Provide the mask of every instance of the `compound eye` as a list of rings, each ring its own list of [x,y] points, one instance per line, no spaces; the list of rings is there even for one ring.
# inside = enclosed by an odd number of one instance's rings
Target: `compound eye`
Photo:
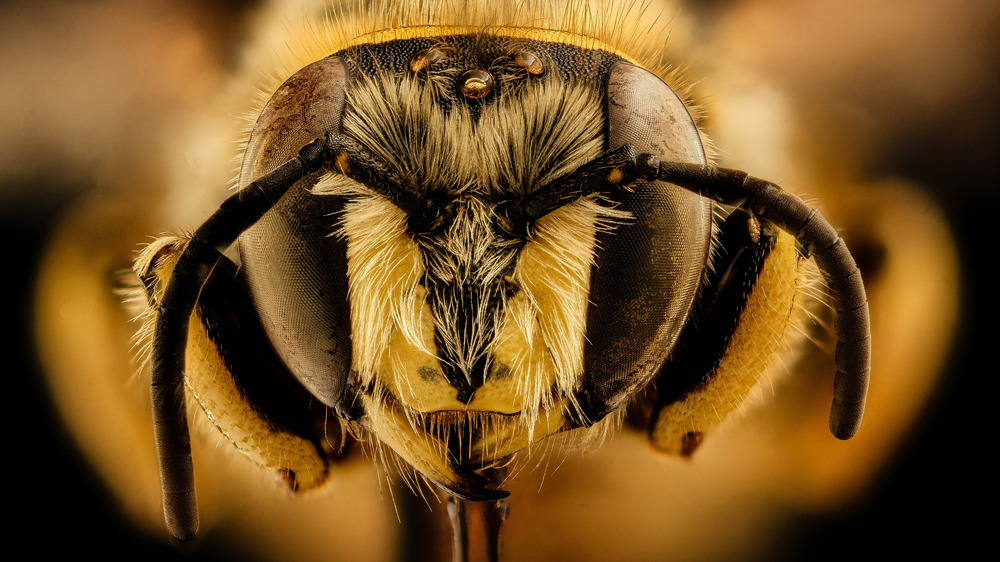
[[[613,232],[597,234],[593,273],[588,298],[593,305],[587,309],[587,344],[584,357],[584,384],[592,389],[591,401],[601,404],[624,403],[631,389],[644,387],[657,373],[649,358],[665,356],[673,346],[690,313],[704,275],[704,268],[712,253],[713,204],[699,196],[663,182],[635,182],[630,189],[610,188],[629,175],[615,165],[594,178],[610,185],[604,197],[618,209],[629,212],[633,219],[615,227]],[[608,72],[606,99],[607,130],[606,145],[614,149],[628,144],[639,154],[656,154],[665,161],[705,164],[706,160],[700,133],[683,100],[657,75],[624,61],[615,63]]]
[[[319,177],[301,179],[301,188],[291,190],[257,222],[241,235],[239,241],[242,270],[255,310],[279,356],[301,383],[324,404],[335,408],[343,396],[351,365],[350,328],[346,275],[346,242],[330,235],[330,217],[341,213],[343,203],[336,198],[313,197],[308,189]],[[339,57],[327,57],[304,67],[279,87],[265,107],[251,132],[244,155],[240,178],[241,189],[295,156],[300,148],[313,140],[340,131],[350,73],[344,60]],[[303,340],[300,334],[310,334],[313,339]]]
[[[523,239],[528,237],[530,229],[529,221],[520,207],[515,201],[504,201],[497,204],[492,211],[493,217],[493,225],[495,233],[501,237],[511,239]]]

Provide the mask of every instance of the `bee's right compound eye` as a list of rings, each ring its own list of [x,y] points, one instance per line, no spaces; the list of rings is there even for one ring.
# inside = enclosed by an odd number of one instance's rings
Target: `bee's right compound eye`
[[[333,235],[336,227],[335,218],[342,211],[344,202],[341,198],[313,196],[309,190],[319,179],[319,174],[309,177],[279,200],[272,209],[240,236],[239,245],[244,277],[259,317],[279,356],[301,383],[325,405],[340,410],[348,409],[342,402],[351,362],[350,317],[346,307],[339,304],[347,301],[346,244],[342,238]],[[297,146],[316,138],[336,137],[339,132],[349,72],[340,57],[328,57],[302,68],[279,87],[265,107],[252,130],[245,153],[239,183],[241,189],[294,154]],[[343,160],[345,151],[339,150],[336,158]]]

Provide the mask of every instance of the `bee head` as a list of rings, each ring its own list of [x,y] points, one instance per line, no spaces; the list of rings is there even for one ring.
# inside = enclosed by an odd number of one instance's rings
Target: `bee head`
[[[608,51],[482,31],[466,35],[417,38],[354,46],[304,68],[275,92],[254,129],[245,155],[243,183],[283,159],[299,139],[334,135],[342,149],[334,158],[333,172],[307,177],[239,239],[248,286],[266,331],[289,369],[319,400],[360,423],[422,473],[452,490],[475,496],[474,487],[459,476],[460,467],[493,465],[549,434],[598,421],[579,399],[602,404],[601,416],[617,408],[651,378],[675,342],[702,279],[709,250],[712,216],[711,203],[672,185],[637,182],[628,190],[604,190],[595,179],[608,148],[627,144],[685,161],[705,162],[699,134],[683,103],[661,79]],[[447,439],[456,419],[478,420],[463,431],[471,445],[457,452]]]

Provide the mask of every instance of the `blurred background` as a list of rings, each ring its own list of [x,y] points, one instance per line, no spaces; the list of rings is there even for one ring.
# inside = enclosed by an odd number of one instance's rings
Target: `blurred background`
[[[861,549],[902,557],[938,547],[959,557],[989,535],[971,508],[993,497],[985,424],[996,366],[988,356],[998,333],[987,230],[1000,198],[993,170],[1000,156],[1000,34],[1000,3],[969,0],[717,1],[661,2],[671,27],[669,56],[678,56],[723,163],[803,190],[839,225],[877,287],[871,310],[883,327],[883,363],[872,374],[894,382],[877,393],[856,445],[824,442],[830,388],[791,381],[768,393],[776,396],[747,413],[745,426],[729,429],[690,466],[663,468],[663,478],[693,479],[683,493],[638,486],[662,465],[631,460],[640,438],[618,438],[602,453],[568,461],[547,481],[539,505],[514,506],[508,532],[530,536],[516,521],[533,512],[553,536],[591,537],[592,530],[560,531],[569,512],[585,525],[592,504],[560,512],[560,494],[599,486],[626,462],[637,482],[631,498],[656,505],[617,506],[635,516],[661,511],[682,522],[700,499],[693,487],[704,486],[713,506],[690,516],[702,526],[735,522],[733,530],[666,532],[672,520],[662,523],[663,542],[692,543],[654,552],[629,534],[621,534],[620,558],[818,560],[851,555]],[[0,222],[5,247],[3,316],[11,323],[5,338],[9,442],[4,462],[13,496],[14,535],[45,556],[83,552],[160,557],[272,559],[277,548],[256,545],[243,492],[208,492],[201,510],[208,523],[201,539],[178,548],[157,525],[158,498],[135,500],[155,485],[148,428],[124,426],[133,414],[100,418],[119,406],[88,378],[111,369],[125,373],[108,387],[139,398],[146,392],[127,359],[130,327],[111,290],[139,242],[168,229],[193,228],[226,194],[244,103],[236,103],[263,74],[282,45],[281,30],[308,16],[308,8],[251,1],[41,1],[0,3]],[[396,522],[388,489],[363,462],[350,462],[338,492],[346,495],[328,521],[314,521],[311,534],[340,533],[356,545],[318,546],[332,558],[394,558],[408,539]],[[755,477],[722,493],[735,458]],[[550,556],[510,541],[510,560]],[[178,181],[219,186],[212,192],[177,191]],[[223,490],[229,465],[215,478],[201,469],[197,477]],[[310,500],[292,510],[329,513],[325,504]],[[265,478],[252,474],[233,478],[243,487]],[[815,406],[809,418],[789,402]],[[743,513],[739,518],[716,514],[728,506]],[[815,429],[816,437],[799,435],[799,426]],[[718,544],[719,537],[733,537],[732,547]],[[273,37],[264,21],[278,21]],[[208,449],[225,449],[213,436]],[[524,487],[539,487],[537,474]]]

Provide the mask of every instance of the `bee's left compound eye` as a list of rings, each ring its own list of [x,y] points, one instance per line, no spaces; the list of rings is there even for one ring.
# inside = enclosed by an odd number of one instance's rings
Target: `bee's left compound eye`
[[[262,345],[244,348],[251,360],[238,369],[223,359],[213,368],[246,377],[243,392],[251,392],[252,382],[263,380],[257,370],[273,367],[268,376],[277,377],[276,383],[256,384],[263,401],[282,410],[289,402],[298,402],[295,389],[279,379],[287,367],[312,396],[349,417],[351,409],[340,404],[350,365],[350,319],[332,295],[347,297],[342,249],[322,226],[336,207],[303,205],[307,191],[289,189],[301,181],[314,182],[330,153],[324,144],[338,129],[343,106],[347,72],[341,60],[332,56],[301,69],[276,91],[262,113],[249,140],[241,174],[240,191],[228,199],[185,243],[162,290],[152,345],[151,387],[166,520],[172,534],[185,540],[199,529],[184,398],[184,376],[195,377],[194,367],[187,374],[188,323],[194,316],[201,324],[200,329],[217,359],[224,352],[221,342],[248,318],[239,304],[216,303],[223,314],[210,324],[203,311],[191,314],[211,275],[228,276],[221,251],[239,239],[244,268],[256,271],[245,278],[268,342],[253,339],[253,327],[244,327],[246,337],[231,340],[235,346],[257,341]],[[295,489],[297,482],[322,481],[325,470],[303,411],[288,418],[276,409],[261,421],[295,444],[298,451],[270,452],[267,445],[246,450],[247,454],[262,455],[260,462],[274,462]],[[294,470],[308,467],[298,479]],[[285,461],[302,464],[291,468]]]

